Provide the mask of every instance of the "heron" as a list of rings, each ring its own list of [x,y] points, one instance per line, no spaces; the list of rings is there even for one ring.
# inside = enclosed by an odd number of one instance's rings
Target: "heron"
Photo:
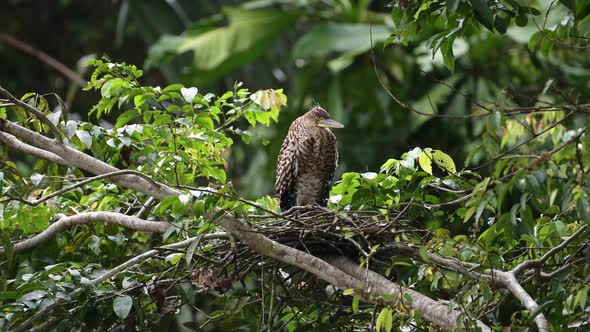
[[[327,111],[319,106],[314,106],[311,110],[293,121],[289,128],[288,133],[281,147],[278,158],[275,188],[280,200],[280,211],[284,212],[295,206],[317,205],[326,207],[332,182],[338,160],[337,141],[330,128],[343,128],[343,124],[331,119]]]

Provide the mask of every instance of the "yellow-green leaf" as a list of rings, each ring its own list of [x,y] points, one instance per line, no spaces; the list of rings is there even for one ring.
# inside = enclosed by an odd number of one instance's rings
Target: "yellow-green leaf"
[[[260,90],[250,96],[250,99],[260,106],[266,110],[272,110],[279,109],[283,106],[287,106],[287,96],[281,93],[282,92],[277,90],[271,89],[265,90]]]
[[[419,158],[419,164],[422,169],[423,170],[427,173],[431,175],[433,174],[432,169],[432,156],[430,152],[426,150],[423,150],[423,151]]]
[[[386,332],[390,332],[392,328],[393,322],[393,318],[391,309],[388,307],[384,307],[381,311],[377,318],[376,323],[376,331],[381,331],[382,327]]]
[[[352,307],[354,314],[358,314],[358,307],[360,298],[357,296],[356,296],[353,298]]]
[[[432,156],[433,159],[436,164],[443,169],[452,174],[456,173],[456,168],[454,162],[450,156],[439,150],[435,150]]]
[[[350,289],[347,289],[343,291],[343,295],[350,295],[354,294],[354,289],[352,288],[348,288]]]

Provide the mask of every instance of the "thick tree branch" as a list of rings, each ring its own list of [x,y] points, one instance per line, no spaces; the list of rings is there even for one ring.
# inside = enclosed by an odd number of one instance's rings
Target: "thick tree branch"
[[[125,174],[134,174],[143,178],[157,185],[158,184],[148,176],[144,174],[134,170],[120,170],[87,178],[79,182],[69,186],[63,188],[39,199],[33,201],[29,201],[22,199],[19,200],[28,205],[36,206],[52,198],[63,194],[74,189],[82,186],[89,183],[99,180]],[[0,135],[2,134],[0,131]]]
[[[538,305],[534,299],[526,292],[512,271],[504,271],[496,269],[487,269],[482,272],[475,271],[480,265],[471,263],[445,257],[431,253],[427,253],[428,259],[440,267],[463,274],[474,280],[480,281],[483,280],[506,289],[510,291],[527,309],[531,313],[538,309]],[[401,244],[393,244],[388,246],[397,250],[401,253],[419,259],[423,259],[419,251],[419,247],[411,247]],[[543,313],[539,313],[533,318],[540,332],[549,332],[549,324]]]
[[[0,140],[3,144],[16,150],[35,157],[43,159],[62,165],[69,166],[68,161],[53,153],[42,149],[37,148],[28,144],[22,142],[12,135],[4,132],[0,132]]]
[[[539,307],[537,303],[526,291],[511,272],[501,272],[498,284],[500,284],[507,289],[525,306],[527,310],[531,313],[535,312]],[[543,313],[537,313],[534,319],[535,322],[539,331],[540,332],[550,332],[549,324]]]
[[[342,290],[353,288],[368,301],[370,295],[365,288],[362,282],[343,272],[317,257],[274,241],[261,234],[254,231],[251,227],[228,214],[225,214],[214,221],[231,234],[246,243],[252,250],[291,265],[296,266],[314,274],[329,283]]]
[[[255,232],[246,224],[225,213],[219,218],[215,222],[236,237],[244,242],[253,250],[285,263],[293,265],[312,273],[342,290],[353,288],[363,300],[375,303],[385,303],[378,295],[391,294],[394,287],[390,284],[384,285],[385,279],[376,284],[381,286],[377,292],[369,287],[365,281],[345,272],[323,260],[299,250],[283,245]],[[0,119],[0,130],[13,135],[31,145],[25,147],[47,151],[66,161],[68,165],[76,167],[98,175],[116,172],[120,170],[79,151],[60,144],[46,137],[6,120]],[[485,280],[508,289],[531,313],[538,309],[538,305],[523,288],[512,271],[508,272],[494,269],[478,272],[479,265],[448,258],[433,254],[429,254],[430,261],[445,268],[462,273],[476,280]],[[137,190],[157,199],[161,199],[173,195],[180,195],[179,191],[162,184],[147,180],[138,174],[131,175],[117,175],[112,177],[113,182],[119,185]],[[440,321],[438,316],[430,316],[420,311],[426,308],[433,308],[433,300],[426,298],[416,298],[412,303],[422,303],[420,308],[413,304],[413,308],[427,320],[445,329],[449,321]],[[535,322],[540,331],[549,331],[549,325],[543,314],[539,313],[535,318]],[[406,251],[415,257],[420,257],[418,248],[400,248],[400,252]],[[373,281],[378,280],[377,276],[371,276]],[[392,306],[400,303],[386,302]],[[527,270],[524,266],[518,269]]]
[[[219,218],[215,222],[237,238],[246,243],[250,249],[267,256],[310,272],[339,289],[344,290],[352,288],[359,297],[365,301],[375,303],[386,303],[393,306],[398,306],[403,295],[402,290],[383,277],[377,278],[373,271],[369,283],[362,281],[368,279],[366,274],[360,278],[338,268],[343,266],[353,272],[357,272],[341,259],[335,258],[327,260],[335,265],[312,255],[274,241],[261,234],[257,233],[245,223],[225,213]],[[450,321],[447,316],[443,321],[439,320],[445,313],[432,314],[421,311],[435,308],[439,309],[444,308],[444,312],[449,312],[445,306],[414,291],[407,292],[412,298],[412,303],[403,303],[415,309],[426,321],[445,329],[453,329],[458,327],[456,321]],[[374,295],[394,295],[393,299],[386,301]],[[453,315],[457,317],[462,313],[454,311]],[[489,327],[484,331],[490,331]],[[486,327],[482,322],[481,326]]]
[[[432,322],[438,322],[437,325],[443,329],[452,330],[458,328],[457,323],[462,314],[459,310],[450,310],[447,305],[432,299],[420,293],[402,286],[387,279],[383,276],[371,270],[360,268],[358,264],[345,257],[335,257],[333,258],[327,258],[326,261],[341,270],[358,279],[368,282],[370,288],[381,294],[391,295],[397,301],[403,301],[403,305],[407,307],[411,307],[420,313],[421,317],[427,321]],[[478,320],[474,323],[483,331],[491,331],[489,327],[482,322]],[[407,294],[412,298],[412,303],[408,303],[402,295]],[[463,328],[468,327],[469,321],[464,317],[464,324]]]
[[[27,143],[40,149],[48,151],[66,160],[69,165],[89,172],[98,175],[119,171],[120,170],[104,162],[84,153],[64,145],[57,144],[52,140],[44,136],[4,119],[0,119],[0,131],[6,132],[13,135]],[[112,181],[119,185],[143,192],[158,199],[162,199],[168,196],[181,194],[181,192],[165,185],[154,181],[149,181],[139,176],[129,175],[120,175],[112,178]]]
[[[104,222],[117,224],[123,227],[139,231],[155,233],[164,233],[170,226],[168,223],[156,221],[148,221],[135,217],[113,212],[89,212],[72,216],[64,217],[53,223],[46,229],[42,232],[28,239],[19,242],[13,243],[14,252],[17,253],[25,251],[35,247],[47,241],[52,238],[57,234],[74,225],[88,224],[94,222]],[[3,255],[5,251],[4,247],[0,247],[0,255]]]

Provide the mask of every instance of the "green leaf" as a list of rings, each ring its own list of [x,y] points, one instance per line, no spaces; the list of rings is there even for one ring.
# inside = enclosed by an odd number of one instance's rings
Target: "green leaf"
[[[133,300],[130,296],[126,295],[122,295],[124,296],[119,296],[114,299],[113,304],[113,309],[116,315],[122,320],[126,318],[129,314],[133,304]]]
[[[201,33],[189,32],[179,38],[171,37],[163,38],[154,45],[150,54],[149,63],[157,62],[163,54],[181,54],[189,51],[193,52],[193,66],[200,81],[207,81],[216,79],[228,72],[259,57],[271,46],[275,39],[295,21],[299,16],[298,12],[266,9],[223,8],[229,25],[207,30],[203,29]]]
[[[293,57],[307,59],[307,58],[324,57],[334,53],[344,53],[354,56],[365,52],[371,48],[371,32],[372,34],[373,45],[386,40],[392,32],[384,25],[373,25],[371,31],[371,25],[367,24],[357,24],[329,22],[316,25],[313,29],[301,37],[295,44],[293,48]]]
[[[544,37],[544,32],[540,31],[538,31],[532,35],[528,43],[528,49],[532,52],[536,51],[538,46],[539,46]]]
[[[383,173],[388,173],[390,170],[392,168],[399,163],[399,161],[395,159],[388,159],[380,168],[380,172]]]
[[[515,23],[520,27],[524,27],[527,25],[528,21],[528,20],[527,16],[522,13],[515,17]]]
[[[446,4],[447,12],[450,13],[455,13],[458,7],[460,0],[446,0]]]
[[[76,133],[76,135],[82,142],[86,147],[86,148],[90,148],[92,145],[92,137],[89,132],[82,130],[77,130]]]
[[[544,309],[548,307],[550,307],[548,306],[556,301],[554,300],[549,300],[538,307],[530,314],[529,319],[532,320],[538,315],[543,312]]]
[[[138,110],[133,109],[125,112],[119,116],[115,125],[115,128],[119,128],[126,124],[130,121],[136,118],[139,114]]]
[[[432,157],[434,162],[443,169],[447,171],[448,173],[452,174],[456,174],[456,168],[454,162],[450,156],[439,150],[435,150]]]
[[[270,110],[279,109],[283,106],[287,106],[287,96],[280,91],[272,89],[265,90],[260,90],[250,95],[250,99],[260,106],[265,110],[270,111]]]
[[[6,260],[6,264],[5,271],[10,272],[15,268],[15,263],[18,261],[15,258],[14,247],[9,235],[9,233],[0,227],[0,242],[2,243],[4,251],[4,256]]]
[[[499,15],[496,15],[494,21],[494,26],[497,31],[501,34],[505,34],[507,30],[508,26],[508,21]]]
[[[574,2],[576,3],[575,14],[576,18],[579,18],[584,17],[590,14],[590,1],[588,0],[578,0]]]
[[[577,305],[581,308],[580,309],[584,310],[586,309],[587,295],[589,288],[589,286],[585,286],[585,287],[579,290],[575,298],[574,302],[574,306]]]
[[[463,220],[464,223],[468,221],[474,214],[476,212],[476,208],[474,207],[472,207],[468,209],[465,214]]]
[[[588,37],[590,34],[590,14],[583,19],[581,21],[577,22],[577,29],[579,33],[581,36]]]
[[[354,314],[358,314],[359,312],[358,308],[359,304],[360,298],[359,296],[354,296],[352,304],[352,307]]]
[[[580,197],[577,202],[576,204],[576,208],[578,215],[586,224],[590,224],[590,205],[586,197]]]
[[[544,56],[547,56],[551,50],[552,50],[554,45],[553,41],[549,38],[543,38],[541,42],[541,44],[540,49]]]
[[[196,124],[203,128],[209,129],[213,129],[215,125],[211,117],[210,113],[199,113],[196,118],[195,120],[195,124]]]
[[[455,58],[454,56],[452,47],[454,42],[455,37],[453,37],[445,39],[441,45],[441,51],[445,65],[452,73],[454,70],[454,64]]]
[[[393,325],[393,316],[392,311],[390,308],[386,308],[388,309],[385,317],[383,325],[386,331],[387,332],[391,332]]]
[[[171,265],[175,265],[186,255],[183,253],[173,253],[165,257],[165,261],[170,263]]]
[[[350,289],[347,289],[343,291],[343,295],[353,295],[354,293],[354,289],[352,288],[348,288]]]
[[[425,247],[423,245],[419,250],[419,254],[424,261],[425,262],[430,262],[430,259],[429,254]]]
[[[344,235],[345,239],[351,238],[355,236],[356,234],[353,232],[346,232]]]
[[[51,211],[45,206],[39,206],[29,209],[23,209],[18,212],[17,217],[17,221],[19,225],[25,234],[31,234],[39,232],[45,230],[49,226],[49,222]]]
[[[378,316],[376,322],[376,331],[379,332],[383,328],[385,331],[390,332],[393,326],[393,317],[391,309],[388,307],[384,307],[381,311]]]
[[[481,23],[488,29],[493,32],[493,13],[488,6],[485,0],[469,0],[476,15],[477,20]]]
[[[179,84],[173,84],[166,87],[161,91],[164,92],[179,92],[184,86],[185,85]]]
[[[430,152],[423,149],[422,153],[419,158],[419,164],[422,169],[423,170],[427,173],[431,175],[433,175],[432,168],[432,156]]]
[[[101,89],[101,95],[106,98],[109,98],[113,96],[117,96],[121,94],[121,89],[129,89],[130,87],[130,83],[120,78],[113,78],[104,83]]]

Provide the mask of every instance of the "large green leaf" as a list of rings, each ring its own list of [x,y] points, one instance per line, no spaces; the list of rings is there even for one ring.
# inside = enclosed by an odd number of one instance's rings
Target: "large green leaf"
[[[488,6],[484,0],[469,0],[473,8],[476,17],[478,21],[491,31],[493,31],[493,13]]]
[[[192,51],[194,55],[194,72],[201,80],[218,78],[229,71],[254,60],[272,45],[273,41],[296,20],[299,15],[295,12],[283,12],[267,9],[224,8],[224,13],[229,23],[225,26],[198,32],[189,32],[180,37],[164,37],[152,47],[148,63],[158,61],[158,57],[163,58],[166,53],[179,54]]]
[[[298,16],[293,13],[288,13],[265,9],[247,10],[236,8],[226,8],[225,12],[229,22],[228,26],[215,29],[199,35],[187,37],[178,47],[178,52],[195,51],[195,66],[202,70],[212,69],[237,58],[247,57],[251,58],[255,50],[258,56],[262,46],[268,46],[268,42],[273,39]],[[235,65],[239,65],[246,61],[237,61]]]
[[[373,45],[387,39],[391,33],[388,28],[383,25],[373,25],[371,30],[371,26],[367,24],[359,24],[337,23],[329,22],[317,25],[310,31],[301,37],[296,43],[293,49],[293,57],[298,58],[305,58],[322,57],[332,53],[345,52],[350,55],[355,55],[365,52],[371,48],[371,33]]]

